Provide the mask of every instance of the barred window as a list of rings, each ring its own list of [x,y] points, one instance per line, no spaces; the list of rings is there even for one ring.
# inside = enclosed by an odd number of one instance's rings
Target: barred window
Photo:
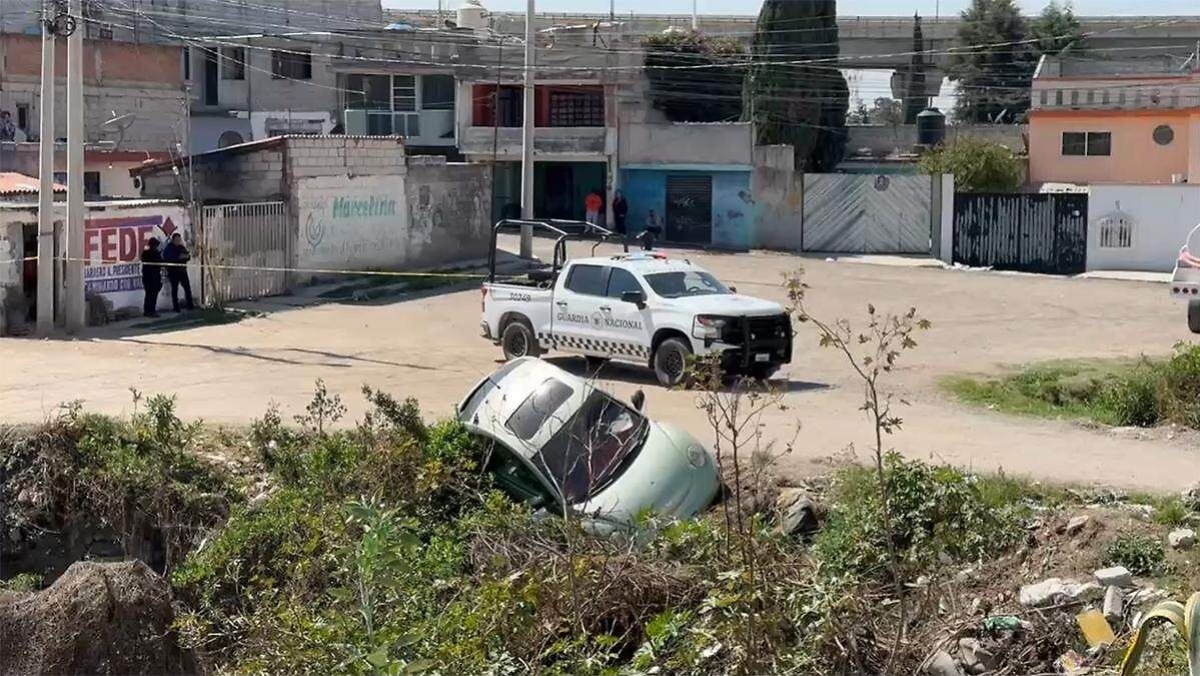
[[[550,112],[549,127],[601,127],[605,126],[604,111],[604,97],[602,91],[570,91],[568,92],[551,92],[550,97]]]

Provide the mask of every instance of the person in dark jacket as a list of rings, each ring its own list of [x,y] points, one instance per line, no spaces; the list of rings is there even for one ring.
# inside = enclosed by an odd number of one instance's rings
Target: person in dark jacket
[[[186,265],[190,259],[190,253],[184,244],[180,235],[177,233],[172,235],[169,242],[163,251],[163,261],[169,264],[166,269],[167,277],[170,284],[172,301],[174,312],[180,312],[180,305],[178,295],[179,288],[182,286],[185,296],[185,305],[188,310],[194,309],[193,295],[190,286],[190,281]]]
[[[614,224],[616,232],[622,235],[626,234],[626,222],[628,211],[628,204],[622,192],[621,190],[616,190],[612,205]]]
[[[144,304],[144,315],[148,317],[158,317],[157,306],[158,296],[162,289],[162,265],[163,259],[159,249],[159,242],[157,238],[150,237],[145,248],[140,255],[143,288],[145,293]]]

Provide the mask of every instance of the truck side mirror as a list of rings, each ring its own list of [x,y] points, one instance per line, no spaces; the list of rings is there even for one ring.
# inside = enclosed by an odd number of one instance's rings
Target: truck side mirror
[[[645,394],[641,389],[637,389],[631,397],[631,402],[637,411],[642,412],[645,404]]]
[[[623,302],[635,304],[640,309],[644,308],[646,297],[644,292],[631,290],[622,292],[621,299]]]

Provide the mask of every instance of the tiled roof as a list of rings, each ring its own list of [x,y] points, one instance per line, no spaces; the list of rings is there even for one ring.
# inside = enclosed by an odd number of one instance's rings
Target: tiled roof
[[[16,172],[0,172],[0,195],[35,194],[39,192],[39,178]],[[58,183],[53,183],[53,189],[54,193],[66,192],[66,186]]]

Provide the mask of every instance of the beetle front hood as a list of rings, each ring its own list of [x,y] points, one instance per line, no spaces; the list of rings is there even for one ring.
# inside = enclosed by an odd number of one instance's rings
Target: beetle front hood
[[[660,515],[681,518],[694,516],[711,504],[719,489],[720,481],[714,456],[687,432],[675,426],[650,421],[651,428],[638,455],[618,478],[576,509],[584,514],[598,516],[608,520],[630,523],[645,509]]]

